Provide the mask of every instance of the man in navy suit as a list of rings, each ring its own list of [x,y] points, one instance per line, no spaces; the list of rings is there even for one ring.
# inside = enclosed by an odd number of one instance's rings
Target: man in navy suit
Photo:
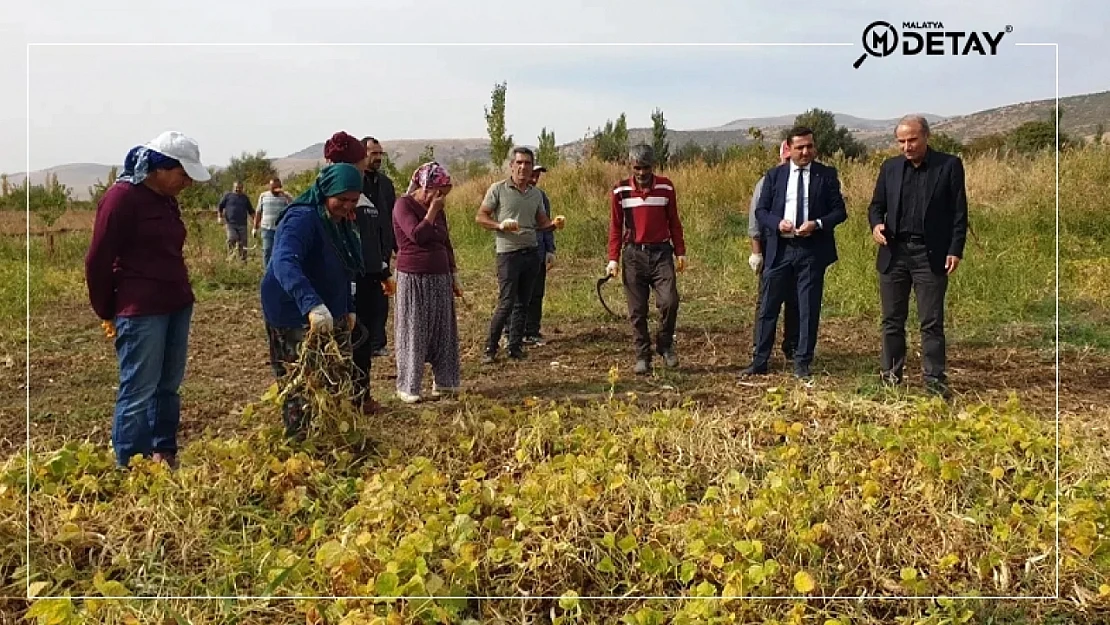
[[[790,288],[796,288],[799,322],[799,338],[794,357],[794,375],[803,380],[809,380],[816,345],[825,274],[828,267],[838,260],[833,229],[848,219],[836,169],[814,161],[816,153],[812,129],[797,126],[789,131],[787,139],[790,149],[790,161],[767,171],[756,210],[756,218],[768,230],[762,279],[765,293],[757,323],[757,344],[751,365],[741,375],[766,375],[773,346],[779,312]]]

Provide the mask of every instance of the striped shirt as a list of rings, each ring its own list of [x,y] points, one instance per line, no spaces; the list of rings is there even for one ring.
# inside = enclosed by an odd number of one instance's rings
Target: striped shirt
[[[292,202],[292,197],[283,192],[279,196],[270,191],[266,191],[259,195],[257,206],[258,213],[261,213],[261,221],[260,225],[262,229],[271,230],[276,229],[276,224],[278,219],[287,206]]]
[[[678,215],[676,195],[673,184],[667,177],[654,174],[651,187],[640,189],[633,178],[623,180],[614,187],[611,193],[611,216],[608,246],[609,260],[619,260],[621,246],[628,243],[641,244],[659,244],[669,242],[673,245],[676,256],[684,256],[686,252],[682,226]],[[630,222],[626,224],[626,215]]]

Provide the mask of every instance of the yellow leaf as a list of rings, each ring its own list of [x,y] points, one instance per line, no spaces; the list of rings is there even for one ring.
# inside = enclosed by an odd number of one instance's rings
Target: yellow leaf
[[[1099,597],[1106,597],[1110,596],[1110,584],[1103,584],[1099,586],[1098,593]]]
[[[815,587],[815,581],[809,573],[804,571],[797,572],[793,579],[795,589],[799,592],[804,593],[808,593],[813,591]]]
[[[1005,472],[1001,467],[995,465],[990,471],[990,476],[995,480],[1000,480],[1004,476]]]
[[[41,592],[51,584],[46,581],[40,581],[30,584],[28,589],[28,593],[27,598],[32,599],[36,598],[39,594]]]

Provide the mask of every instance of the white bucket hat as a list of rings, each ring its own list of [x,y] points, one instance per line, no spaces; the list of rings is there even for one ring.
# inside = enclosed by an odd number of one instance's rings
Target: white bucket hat
[[[201,163],[198,144],[195,140],[178,131],[166,131],[143,146],[180,162],[188,176],[195,182],[204,182],[210,180],[211,176],[206,167]]]

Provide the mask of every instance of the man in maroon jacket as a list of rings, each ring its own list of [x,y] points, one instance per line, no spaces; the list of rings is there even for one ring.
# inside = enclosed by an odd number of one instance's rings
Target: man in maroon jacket
[[[675,272],[683,272],[686,266],[686,251],[681,222],[678,215],[675,189],[670,179],[654,174],[655,156],[651,146],[642,144],[632,147],[629,156],[633,176],[619,182],[612,190],[607,273],[615,278],[623,247],[623,280],[630,318],[634,331],[637,360],[634,370],[636,374],[647,374],[650,370],[652,354],[648,323],[649,290],[655,293],[657,306],[662,318],[655,342],[656,352],[660,354],[668,367],[678,367],[678,360],[673,343],[679,305],[679,297]]]

